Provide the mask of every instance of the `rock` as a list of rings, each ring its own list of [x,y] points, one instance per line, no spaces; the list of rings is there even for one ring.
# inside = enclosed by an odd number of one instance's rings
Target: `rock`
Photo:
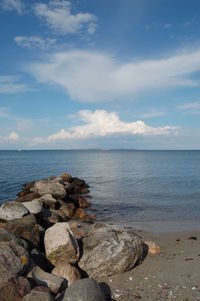
[[[13,201],[6,201],[0,208],[0,219],[10,221],[10,220],[19,219],[23,217],[23,216],[28,214],[29,212],[25,206],[17,202]]]
[[[123,229],[119,228],[115,226],[100,224],[95,224],[91,229],[88,234],[86,238],[83,239],[83,255],[78,265],[89,274],[89,276],[95,277],[99,277],[111,275],[124,272],[133,268],[135,264],[141,257],[143,253],[143,244],[142,239],[131,230]]]
[[[78,261],[80,253],[78,244],[75,238],[74,237],[70,227],[68,223],[64,222],[62,223],[58,223],[51,227],[46,230],[45,234],[44,241],[46,256],[51,263],[55,265],[59,263],[60,262],[64,262],[75,263]]]
[[[33,289],[32,289],[30,293],[25,296],[22,301],[52,301],[54,300],[51,294],[49,289],[46,287],[42,286],[38,286]]]
[[[78,200],[79,207],[85,209],[83,208],[87,208],[92,204],[90,202],[86,200],[87,199],[81,196],[79,196],[77,200]]]
[[[63,301],[106,301],[105,297],[101,290],[99,285],[98,284],[95,280],[90,278],[86,278],[86,279],[79,280],[73,283],[65,292],[64,296]]]
[[[51,292],[56,293],[60,290],[64,281],[64,279],[59,277],[55,275],[53,275],[44,271],[39,267],[35,267],[32,272],[32,276],[34,280],[35,280],[38,285],[42,285],[47,287],[49,288]]]
[[[25,202],[29,202],[39,197],[39,195],[37,193],[31,192],[30,193],[21,195],[17,198],[16,199],[17,202],[23,203]]]
[[[21,301],[23,297],[24,296],[28,293],[30,292],[31,288],[29,283],[27,279],[23,277],[16,277],[8,280],[0,289],[0,300],[3,301]]]
[[[24,245],[23,241],[16,236],[11,232],[4,228],[0,228],[0,243],[3,242],[10,242],[21,245],[23,248],[24,246]]]
[[[33,181],[31,182],[25,183],[23,186],[23,187],[22,191],[18,193],[18,196],[24,196],[24,195],[29,193],[31,189],[34,185],[35,182]]]
[[[80,279],[81,279],[81,275],[78,269],[70,264],[68,263],[60,263],[52,270],[52,274],[66,279],[68,283],[68,287],[69,286],[74,282]]]
[[[41,196],[45,195],[46,194],[51,194],[54,198],[58,199],[62,199],[66,196],[66,192],[62,184],[58,183],[54,183],[43,181],[38,181],[40,182],[36,182],[34,186],[34,191],[37,193]]]
[[[87,215],[87,214],[84,209],[80,208],[77,208],[74,214],[74,218],[79,218],[83,220],[86,219]]]
[[[66,217],[71,218],[73,217],[75,210],[75,205],[72,203],[66,203],[62,201],[60,201],[61,207],[59,209],[64,212],[64,215],[65,213]]]
[[[63,173],[61,176],[62,180],[65,182],[69,182],[70,184],[71,178],[72,178],[70,173]]]
[[[60,213],[56,211],[58,210],[50,210],[50,215],[51,216],[47,217],[47,220],[51,226],[60,222],[64,222],[66,217],[61,214],[58,214]]]
[[[146,241],[145,243],[148,247],[148,253],[152,255],[155,255],[160,254],[160,247],[158,245],[157,246],[155,242],[151,241]]]
[[[37,214],[41,212],[43,208],[40,202],[36,199],[34,200],[33,200],[29,202],[23,202],[22,204],[27,208],[30,213]]]
[[[23,218],[11,221],[6,224],[6,229],[17,235],[22,238],[27,240],[34,246],[39,246],[40,242],[40,238],[38,225],[35,217],[33,214],[29,214],[29,215],[23,217]]]
[[[11,242],[1,242],[0,245],[0,278],[3,277],[9,277],[14,276],[17,274],[23,275],[29,264],[29,258],[27,253],[25,249],[21,246],[15,243]]]
[[[59,204],[55,198],[53,198],[51,194],[46,194],[37,199],[36,200],[40,202],[40,204],[46,208],[56,209],[56,205],[58,205]]]
[[[82,229],[78,228],[72,228],[72,230],[74,237],[78,240],[79,240],[87,236],[86,232]]]

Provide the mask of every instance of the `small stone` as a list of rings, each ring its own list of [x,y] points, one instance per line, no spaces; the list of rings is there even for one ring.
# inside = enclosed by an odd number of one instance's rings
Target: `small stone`
[[[145,243],[148,247],[148,253],[152,255],[155,255],[160,254],[160,248],[155,242],[151,241],[146,241]]]

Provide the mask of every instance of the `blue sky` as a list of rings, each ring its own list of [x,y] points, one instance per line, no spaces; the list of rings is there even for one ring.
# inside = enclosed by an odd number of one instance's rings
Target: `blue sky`
[[[200,149],[200,15],[200,0],[122,0],[42,1],[0,0],[0,149],[99,148],[177,149]]]

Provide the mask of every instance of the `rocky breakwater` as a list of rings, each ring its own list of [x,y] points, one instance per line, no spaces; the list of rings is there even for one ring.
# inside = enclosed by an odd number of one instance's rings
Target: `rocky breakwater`
[[[25,184],[15,200],[5,202],[0,208],[0,301],[46,301],[50,300],[77,301],[105,301],[113,300],[108,286],[104,283],[98,283],[102,277],[122,273],[133,268],[136,263],[140,261],[143,255],[143,240],[131,230],[123,229],[114,226],[95,222],[96,215],[87,213],[90,203],[87,199],[89,188],[85,181],[66,173],[58,177],[52,177],[42,180]]]

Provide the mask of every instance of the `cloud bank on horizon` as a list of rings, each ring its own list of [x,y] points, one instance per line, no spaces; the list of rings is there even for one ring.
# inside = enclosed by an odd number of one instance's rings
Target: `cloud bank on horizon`
[[[128,148],[200,148],[199,118],[200,110],[199,102],[200,46],[198,40],[198,27],[200,20],[194,16],[200,5],[198,0],[182,4],[181,14],[178,14],[179,0],[173,2],[166,0],[164,6],[156,1],[111,0],[112,10],[108,10],[106,0],[91,2],[87,0],[83,2],[64,0],[36,0],[29,2],[21,0],[1,0],[0,5],[0,30],[4,31],[2,48],[0,80],[0,148],[41,148],[58,146],[70,148],[76,140],[76,147],[93,147],[95,140],[95,147],[100,147],[105,142],[106,147]],[[172,17],[170,10],[177,11]],[[121,137],[117,143],[116,137]]]

